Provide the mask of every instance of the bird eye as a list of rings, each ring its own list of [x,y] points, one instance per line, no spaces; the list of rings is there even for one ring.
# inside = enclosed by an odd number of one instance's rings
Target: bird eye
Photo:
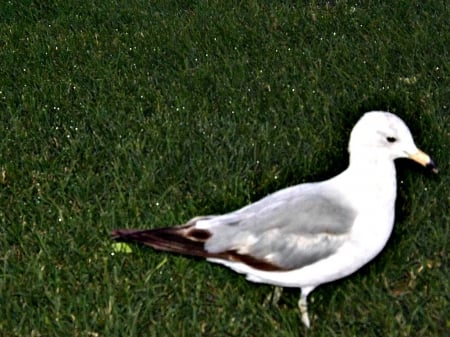
[[[392,143],[396,141],[397,139],[394,137],[386,137],[386,140],[390,143]]]

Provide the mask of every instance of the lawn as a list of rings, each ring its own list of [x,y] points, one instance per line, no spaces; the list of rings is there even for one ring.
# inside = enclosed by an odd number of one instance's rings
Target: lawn
[[[450,6],[444,1],[242,1],[36,1],[2,1],[0,11],[0,336],[377,336],[443,336],[450,331],[449,277],[450,185],[449,168],[450,128]],[[374,261],[347,279],[318,287],[309,297],[312,329],[304,330],[297,311],[298,290],[286,290],[279,306],[266,308],[262,303],[272,287],[252,284],[228,269],[199,260],[134,247],[130,254],[113,251],[109,234],[113,228],[152,228],[182,224],[195,215],[222,213],[236,209],[282,187],[331,177],[345,168],[348,162],[346,147],[351,128],[363,112],[376,109],[394,111],[410,126],[418,146],[433,157],[442,171],[435,176],[412,162],[398,161],[398,191],[396,226],[387,247]]]

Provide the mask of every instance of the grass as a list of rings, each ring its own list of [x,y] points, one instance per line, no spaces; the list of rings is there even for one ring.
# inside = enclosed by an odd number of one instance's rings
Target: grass
[[[70,1],[12,1],[1,3],[0,29],[0,336],[299,336],[442,336],[450,330],[448,249],[449,217],[449,56],[450,34],[448,30],[449,6],[442,0],[385,2],[313,1],[296,4],[288,1],[104,1],[80,2]],[[228,212],[285,186],[330,177],[347,166],[346,145],[350,129],[364,111],[384,108],[402,116],[412,130],[418,145],[432,155],[441,168],[440,176],[432,176],[410,162],[398,162],[399,189],[396,228],[384,252],[373,262],[349,278],[320,287],[310,297],[313,329],[305,333],[296,310],[298,291],[287,291],[279,307],[268,309],[261,306],[270,286],[252,285],[229,270],[205,262],[133,247],[133,254],[113,254],[109,234],[114,227],[151,228],[183,223],[195,215]]]

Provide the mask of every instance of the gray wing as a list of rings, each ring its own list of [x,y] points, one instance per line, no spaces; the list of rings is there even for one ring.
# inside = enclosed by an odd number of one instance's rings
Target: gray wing
[[[253,204],[247,206],[235,212],[211,218],[207,221],[211,223],[209,230],[213,235],[205,242],[205,248],[208,252],[215,253],[230,251],[272,264],[286,270],[297,269],[315,262],[332,254],[343,244],[356,216],[356,211],[342,201],[341,197],[332,191],[326,190],[319,184],[303,184],[279,191]]]

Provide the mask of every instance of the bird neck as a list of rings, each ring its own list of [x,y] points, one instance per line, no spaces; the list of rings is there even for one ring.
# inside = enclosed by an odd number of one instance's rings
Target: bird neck
[[[396,175],[394,162],[386,160],[380,160],[376,158],[365,159],[351,157],[349,167],[332,181],[339,186],[344,186],[346,193],[341,196],[360,210],[366,209],[371,212],[374,211],[374,207],[378,208],[375,211],[383,212],[387,209],[394,209],[397,190]],[[378,202],[373,203],[374,199]]]
[[[368,170],[368,172],[372,172],[377,175],[387,176],[391,176],[395,177],[396,174],[395,169],[394,161],[390,158],[375,149],[371,149],[369,152],[365,151],[354,151],[350,153],[349,165],[348,169],[361,171]]]
[[[381,198],[395,199],[396,193],[396,171],[394,163],[391,159],[381,156],[359,153],[350,155],[350,162],[348,167],[343,174],[346,180],[357,189],[361,189],[369,193],[380,194]],[[386,192],[388,194],[383,196]]]

